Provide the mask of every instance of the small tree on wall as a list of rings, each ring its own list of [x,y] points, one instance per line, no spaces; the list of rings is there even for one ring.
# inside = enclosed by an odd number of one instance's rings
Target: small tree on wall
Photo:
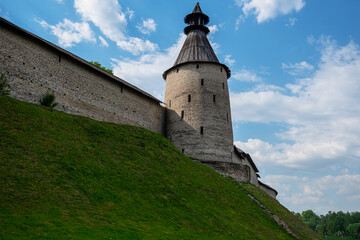
[[[10,94],[10,90],[6,89],[9,87],[7,77],[6,79],[5,75],[1,74],[0,77],[0,95],[8,95]]]
[[[90,63],[108,72],[111,74],[113,74],[113,70],[105,67],[100,64],[99,62],[95,61],[89,61]]]

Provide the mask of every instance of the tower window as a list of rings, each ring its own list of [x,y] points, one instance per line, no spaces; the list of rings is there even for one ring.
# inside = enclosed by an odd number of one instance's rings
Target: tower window
[[[191,102],[191,95],[189,93],[188,98],[188,102]]]
[[[121,85],[120,90],[120,92],[123,93],[123,87]]]
[[[223,91],[225,89],[225,85],[223,81],[222,85]]]
[[[182,149],[182,153],[184,153],[185,149]]]
[[[181,111],[181,117],[183,120],[184,116],[184,111]]]
[[[220,69],[221,73],[223,69],[221,67]]]
[[[213,95],[213,101],[215,104],[216,100],[216,95]]]
[[[178,74],[179,70],[178,68],[176,72],[177,72]]]
[[[201,86],[205,85],[204,84],[204,79],[201,79]]]
[[[201,125],[200,130],[200,134],[203,134],[204,133],[204,129]]]
[[[199,69],[199,64],[198,65],[197,63],[196,68]]]

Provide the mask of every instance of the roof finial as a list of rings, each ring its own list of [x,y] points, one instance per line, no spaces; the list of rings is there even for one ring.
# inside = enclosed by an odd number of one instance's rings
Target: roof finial
[[[209,32],[209,30],[205,25],[209,23],[209,17],[205,14],[202,11],[200,7],[199,3],[198,1],[195,7],[192,12],[193,13],[188,14],[184,19],[185,23],[189,24],[191,26],[187,26],[184,30],[185,34],[187,34],[192,30],[196,30],[194,29],[201,30],[206,34],[210,33]]]
[[[202,11],[200,7],[199,2],[197,2],[196,6],[194,8],[192,13],[202,13]]]

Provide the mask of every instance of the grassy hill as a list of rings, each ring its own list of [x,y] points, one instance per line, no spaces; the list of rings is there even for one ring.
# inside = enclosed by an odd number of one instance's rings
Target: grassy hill
[[[0,96],[0,239],[244,239],[294,239],[253,201],[245,193],[250,192],[261,202],[288,224],[292,231],[302,239],[318,239],[319,237],[276,201],[257,188],[249,184],[239,184],[224,178],[209,168],[194,162],[182,154],[168,141],[158,134],[136,127],[99,122],[83,117],[70,115],[56,111],[51,111],[43,107],[18,101],[8,97]]]

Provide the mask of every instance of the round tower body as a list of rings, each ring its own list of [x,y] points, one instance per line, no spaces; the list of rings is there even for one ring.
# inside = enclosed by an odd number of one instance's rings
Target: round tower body
[[[175,146],[189,157],[203,161],[216,161],[231,162],[233,149],[233,134],[232,130],[230,106],[228,86],[227,81],[228,77],[228,73],[225,65],[214,62],[200,62],[188,62],[177,65],[167,71],[166,76],[165,103],[168,110],[168,118],[167,137]]]

